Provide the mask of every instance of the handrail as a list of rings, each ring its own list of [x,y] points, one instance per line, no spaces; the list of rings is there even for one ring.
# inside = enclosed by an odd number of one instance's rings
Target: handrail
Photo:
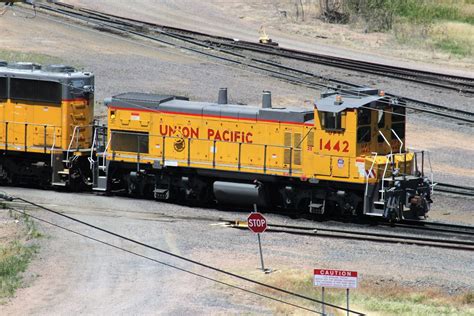
[[[51,168],[53,168],[54,159],[53,155],[54,157],[54,149],[56,141],[56,129],[54,129],[53,137],[53,141],[52,146],[50,152],[51,150]]]
[[[403,145],[404,144],[403,142],[396,132],[392,129],[391,130],[401,144],[400,147],[399,152],[401,155],[402,151]]]
[[[105,167],[106,165],[106,159],[107,151],[112,139],[113,133],[112,134],[111,132],[110,137],[104,150],[103,155],[103,162],[102,167]]]
[[[71,150],[72,145],[75,137],[76,131],[76,130],[81,127],[80,126],[76,126],[78,125],[74,126],[73,134],[72,134],[70,143],[69,144],[66,154],[66,160],[69,161],[69,153]]]
[[[267,146],[285,149],[289,149],[293,148],[296,151],[303,151],[303,149],[290,146],[278,145],[272,145],[261,143],[251,143],[231,141],[219,140],[215,140],[216,142],[230,144],[242,144],[254,146],[263,146],[267,145]],[[137,132],[122,131],[118,130],[113,130],[112,132],[113,134],[117,134],[134,135],[144,136],[143,133]],[[154,137],[159,137],[160,139],[164,137],[170,139],[177,139],[186,138],[188,137],[172,136],[153,134],[149,134],[147,135],[149,138]],[[215,141],[213,139],[201,138],[191,138],[193,142],[194,141],[206,141],[211,142]]]
[[[95,147],[96,140],[97,134],[97,129],[94,129],[93,142],[91,146],[90,157],[89,156],[88,160],[90,164],[90,169],[94,168],[93,167],[94,160],[93,159],[93,155]]]
[[[379,130],[378,132],[382,137],[387,145],[388,145],[390,149],[390,153],[391,157],[393,155],[393,151],[391,146],[387,139],[381,131]]]
[[[366,181],[365,191],[364,196],[364,213],[366,209],[366,204],[367,200],[368,192],[369,176],[371,173],[375,164],[378,154],[379,153],[373,152],[372,151],[372,155],[374,155],[373,159],[372,164],[368,172],[365,173]],[[364,168],[365,170],[365,165]]]
[[[382,186],[381,190],[384,190],[384,187],[385,177],[388,166],[389,161],[391,162],[392,166],[392,176],[393,174],[393,151],[391,146],[387,139],[381,131],[379,130],[378,132],[382,137],[387,145],[388,145],[390,149],[390,153],[389,157],[388,155],[386,156],[390,159],[387,159],[382,178]],[[384,197],[383,191],[382,193],[382,197]]]
[[[388,167],[389,162],[392,162],[393,160],[393,154],[386,155],[387,158],[386,161],[382,178],[382,186],[381,190],[383,191],[385,187],[385,177]],[[385,196],[384,192],[380,192],[382,193],[382,200],[383,200]]]
[[[430,152],[428,150],[427,153],[428,159],[430,170],[431,186],[431,194],[433,194],[434,186],[434,176],[432,168],[431,160],[430,156]]]
[[[58,127],[62,127],[59,125],[43,124],[27,122],[23,122],[9,121],[0,121],[0,123],[18,124],[23,125],[28,124],[30,126],[37,126]]]

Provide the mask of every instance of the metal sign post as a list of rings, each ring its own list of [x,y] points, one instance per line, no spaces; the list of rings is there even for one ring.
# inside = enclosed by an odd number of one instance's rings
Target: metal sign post
[[[357,288],[358,278],[358,273],[355,271],[342,270],[322,269],[314,269],[314,274],[313,285],[322,288],[322,301],[321,299],[322,307],[322,315],[326,315],[325,312],[325,300],[324,302],[325,287],[336,288],[346,288],[346,295],[347,315],[350,315],[349,308],[349,302],[350,288]]]
[[[264,271],[265,272],[263,256],[261,244],[260,232],[259,234],[258,232],[257,236],[258,240],[259,248],[261,263],[261,267],[262,271]]]
[[[261,268],[263,272],[268,273],[272,271],[269,269],[265,269],[264,264],[263,253],[261,243],[261,239],[260,234],[264,232],[267,228],[267,222],[265,218],[263,215],[257,212],[257,206],[258,205],[254,204],[254,212],[249,215],[247,220],[248,228],[253,232],[257,234],[257,238],[258,242],[260,256]]]
[[[260,233],[257,233],[258,244],[259,246],[259,250],[261,262],[261,268],[264,273],[265,271],[264,265],[263,254],[261,244],[261,242]],[[254,208],[254,213],[258,213],[257,209],[257,205],[255,204],[253,204]]]
[[[322,299],[322,315],[324,316],[325,314],[325,306],[324,295],[325,289],[326,288],[322,287],[322,293],[321,291],[322,296],[321,301]]]
[[[350,292],[348,291],[350,291],[348,287],[346,290],[347,309],[347,316],[349,316],[349,298]]]

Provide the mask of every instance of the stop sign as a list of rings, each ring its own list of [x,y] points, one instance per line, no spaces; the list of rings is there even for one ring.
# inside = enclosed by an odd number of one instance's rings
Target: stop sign
[[[263,233],[267,228],[267,222],[265,218],[261,213],[256,212],[252,213],[248,216],[248,227],[252,232],[257,233]]]

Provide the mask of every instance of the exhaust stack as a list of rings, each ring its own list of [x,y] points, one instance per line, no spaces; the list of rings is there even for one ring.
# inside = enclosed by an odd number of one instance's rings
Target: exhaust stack
[[[221,88],[219,89],[218,100],[218,104],[228,104],[228,97],[227,88]]]
[[[272,104],[271,93],[270,91],[263,91],[262,100],[262,107],[265,108],[272,108]]]

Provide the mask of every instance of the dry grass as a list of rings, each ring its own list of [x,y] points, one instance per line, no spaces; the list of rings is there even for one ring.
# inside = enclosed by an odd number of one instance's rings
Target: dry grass
[[[463,316],[474,315],[474,292],[470,291],[449,295],[438,289],[423,289],[401,286],[392,280],[377,280],[365,278],[360,281],[359,289],[351,291],[351,309],[371,315],[379,315],[383,316],[394,315],[456,315]],[[259,279],[263,282],[317,299],[321,299],[321,290],[312,286],[312,276],[298,271],[276,271],[268,276],[258,273],[253,274],[252,278]],[[274,301],[264,300],[263,302],[278,315],[306,315],[310,313]],[[327,302],[341,306],[345,306],[345,289],[327,289],[325,295]],[[287,300],[288,296],[282,296],[276,292],[259,286],[256,291]],[[320,310],[320,304],[311,304],[305,301],[292,299],[291,301],[311,309]],[[326,311],[336,315],[345,315],[345,313],[328,307]]]
[[[474,53],[474,25],[460,22],[445,22],[434,25],[429,35],[433,41],[435,46],[451,53],[463,56],[472,56]]]
[[[42,64],[59,64],[64,62],[61,59],[50,55],[41,54],[26,52],[15,51],[0,49],[0,60],[4,60],[10,62],[32,62]]]

